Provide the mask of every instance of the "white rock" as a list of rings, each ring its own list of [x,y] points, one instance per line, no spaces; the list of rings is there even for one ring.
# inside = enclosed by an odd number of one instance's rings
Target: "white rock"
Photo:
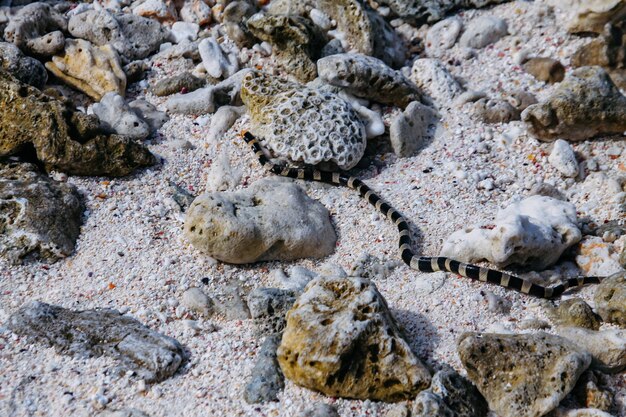
[[[171,37],[174,42],[178,44],[185,41],[195,41],[198,37],[199,25],[195,23],[185,22],[176,22],[172,25],[171,32]]]
[[[436,113],[431,108],[424,105],[419,102],[415,101],[409,104],[403,112],[393,119],[390,125],[390,140],[395,154],[400,157],[408,157],[413,155],[417,149],[430,139],[432,127],[436,124]]]
[[[586,236],[579,245],[575,261],[578,266],[586,276],[607,276],[619,272],[623,270],[619,262],[619,253],[616,249],[614,244],[603,241],[601,237],[591,236]]]
[[[145,139],[150,133],[149,125],[136,114],[119,94],[113,92],[109,92],[104,95],[99,103],[94,103],[90,109],[100,120],[103,128],[111,133],[127,136],[134,139]]]
[[[236,54],[234,54],[234,60],[231,56],[232,54],[225,54],[220,45],[214,37],[203,39],[198,45],[198,50],[202,59],[202,62],[207,72],[211,77],[218,78],[224,77],[225,78],[229,77],[238,71],[238,66]]]
[[[191,311],[204,315],[208,315],[212,312],[213,308],[213,302],[201,289],[196,287],[192,287],[184,292],[181,299],[181,305]]]
[[[616,417],[611,414],[598,409],[593,408],[575,409],[571,409],[557,408],[550,416],[557,417]]]
[[[578,163],[573,149],[567,141],[560,139],[554,142],[552,151],[547,159],[560,173],[566,177],[577,177],[579,170]]]
[[[224,191],[235,188],[240,182],[242,174],[241,169],[231,164],[226,152],[223,150],[213,162],[207,178],[207,191]]]
[[[424,92],[433,99],[438,108],[451,107],[456,97],[463,93],[463,89],[441,62],[435,59],[427,58],[422,58],[415,61],[412,68],[410,79]]]
[[[459,42],[462,47],[480,49],[497,41],[508,34],[508,27],[506,21],[492,16],[483,16],[470,21],[466,30],[462,35]]]
[[[128,103],[128,106],[143,120],[147,123],[150,129],[150,132],[154,132],[163,126],[169,119],[166,113],[158,110],[153,104],[141,99],[137,99]]]
[[[626,329],[613,329],[598,331],[586,329],[578,327],[558,327],[556,330],[557,334],[570,340],[575,344],[592,355],[592,363],[591,367],[599,370],[605,373],[619,373],[626,368]]]
[[[309,13],[309,16],[315,25],[326,31],[331,29],[332,25],[331,19],[325,13],[318,9],[313,8]]]
[[[204,87],[185,94],[174,94],[165,102],[165,106],[168,112],[188,114],[194,114],[211,113],[215,111],[214,94],[214,89],[213,85],[208,87]]]
[[[546,196],[532,196],[500,210],[490,227],[469,227],[454,233],[444,242],[441,255],[467,262],[475,262],[486,260],[500,267],[516,264],[540,270],[544,269],[554,264],[566,249],[579,241],[582,235],[577,225],[575,205]]]
[[[245,112],[245,107],[241,106],[237,107],[233,106],[221,106],[211,118],[209,130],[207,136],[207,140],[210,142],[218,142],[224,134],[231,128],[238,118],[242,116]]]
[[[455,43],[463,27],[461,19],[455,16],[439,22],[432,26],[427,33],[426,38],[426,51],[428,55],[437,58],[441,57],[445,51],[447,49],[451,48]]]

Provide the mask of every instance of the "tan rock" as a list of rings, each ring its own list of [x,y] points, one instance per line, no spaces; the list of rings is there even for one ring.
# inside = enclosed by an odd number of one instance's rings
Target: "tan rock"
[[[560,82],[564,79],[565,73],[565,68],[559,61],[551,58],[541,57],[536,57],[530,59],[523,64],[523,67],[526,72],[530,74],[538,80],[549,83],[555,83]]]
[[[278,352],[278,359],[285,376],[300,385],[330,396],[387,401],[392,402],[414,398],[418,392],[428,387],[431,378],[428,370],[414,354],[403,337],[388,309],[386,302],[373,283],[367,279],[350,277],[342,278],[319,277],[310,282],[287,315],[287,323]]]
[[[65,50],[63,55],[52,56],[52,60],[44,64],[48,70],[71,86],[83,92],[98,102],[106,92],[115,92],[122,96],[125,96],[126,82],[126,76],[120,64],[119,57],[110,45],[96,46],[87,41],[80,39],[67,39],[65,45]]]
[[[605,24],[611,22],[617,22],[626,17],[626,0],[580,0],[576,6],[574,16],[568,26],[568,31],[572,33],[589,32],[602,33]]]
[[[626,272],[619,272],[605,279],[597,288],[594,298],[595,306],[599,315],[607,322],[615,323],[622,327],[626,327]]]

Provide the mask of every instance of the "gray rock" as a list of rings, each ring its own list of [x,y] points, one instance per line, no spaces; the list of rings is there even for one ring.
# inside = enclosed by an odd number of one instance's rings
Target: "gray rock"
[[[4,40],[11,42],[30,55],[49,57],[59,52],[64,49],[65,38],[63,34],[67,29],[67,22],[64,16],[48,4],[41,2],[37,2],[25,6],[18,10],[16,14],[11,17],[4,31]]]
[[[390,7],[394,13],[404,19],[415,22],[422,22],[425,20],[429,22],[435,22],[441,20],[450,12],[457,9],[474,8],[481,8],[490,5],[503,3],[510,0],[416,0],[381,0],[379,3]]]
[[[4,70],[22,82],[30,85],[41,90],[47,82],[48,76],[45,68],[41,62],[33,58],[24,55],[17,46],[10,43],[0,42],[0,69]]]
[[[277,349],[280,343],[281,337],[280,333],[274,335],[270,335],[266,338],[257,355],[256,361],[249,381],[245,388],[243,396],[246,402],[253,404],[278,400],[278,393],[284,389],[284,377],[277,360]]]
[[[455,16],[441,21],[432,26],[427,33],[425,41],[425,48],[428,55],[435,58],[440,58],[446,50],[453,47],[463,28],[463,24],[461,19]]]
[[[578,401],[578,403],[586,407],[599,410],[608,411],[612,408],[613,402],[613,394],[606,386],[600,387],[596,375],[593,371],[587,371],[582,375],[573,391],[573,395]]]
[[[207,73],[212,77],[216,79],[223,78],[221,77],[227,78],[235,74],[239,69],[237,57],[232,53],[227,53],[220,45],[215,37],[204,38],[198,45],[198,50],[202,59],[202,63]]]
[[[113,133],[134,139],[139,140],[145,139],[150,133],[150,126],[140,118],[126,103],[123,97],[116,93],[110,92],[104,95],[99,103],[94,103],[91,108],[94,114],[100,119],[101,125],[108,133]]]
[[[173,375],[183,361],[183,348],[176,340],[151,330],[135,319],[121,314],[117,310],[103,309],[76,311],[39,302],[33,302],[26,305],[8,318],[7,327],[17,334],[38,342],[46,343],[56,348],[58,352],[81,358],[105,355],[113,357],[121,362],[123,368],[133,370],[142,378],[149,382],[159,382]]]
[[[583,300],[579,298],[571,298],[573,299],[564,300],[560,302],[557,308],[553,309],[548,308],[546,312],[551,320],[562,326],[572,326],[595,330],[598,330],[600,326],[600,321],[598,317],[587,303]]]
[[[237,285],[225,285],[211,295],[215,304],[215,308],[218,313],[222,315],[228,320],[246,320],[250,318],[250,313],[245,299],[242,295],[242,289]]]
[[[304,411],[299,417],[340,417],[339,413],[335,407],[329,404],[321,403],[317,403],[312,407]]]
[[[326,42],[325,38],[319,30],[310,20],[300,16],[274,15],[263,15],[259,13],[251,17],[247,22],[248,29],[255,37],[272,45],[272,55],[278,66],[303,83],[309,82],[317,77],[316,61],[320,56],[321,49]]]
[[[350,169],[358,163],[365,151],[366,131],[364,124],[355,112],[352,106],[334,94],[311,88],[260,72],[252,72],[245,77],[242,85],[241,94],[251,116],[250,131],[262,140],[263,145],[276,157],[312,165],[323,163],[344,169]]]
[[[350,268],[350,276],[366,278],[372,280],[380,280],[388,278],[396,267],[402,265],[402,262],[396,259],[384,261],[375,256],[368,253],[363,253]]]
[[[166,123],[169,119],[166,113],[158,110],[153,104],[141,99],[137,99],[128,103],[128,107],[137,114],[138,117],[148,125],[150,133],[154,133]]]
[[[196,287],[192,287],[184,292],[181,298],[181,305],[191,311],[207,317],[211,315],[213,311],[213,302],[200,288]]]
[[[191,92],[205,86],[206,80],[196,77],[187,71],[181,74],[163,79],[157,82],[151,89],[152,93],[158,96],[165,96],[177,93],[183,93]]]
[[[385,300],[371,281],[361,278],[343,278],[319,277],[310,282],[287,315],[287,323],[278,352],[278,359],[285,376],[297,384],[331,396],[394,402],[412,398],[421,390],[427,387],[430,381],[430,373],[414,354],[402,335],[389,311]]]
[[[169,184],[171,196],[178,205],[183,213],[184,213],[191,204],[195,198],[195,196],[185,189],[179,186],[171,180]]]
[[[328,84],[341,87],[353,95],[384,104],[389,104],[404,108],[412,101],[419,101],[421,96],[419,91],[415,85],[400,72],[389,68],[385,63],[378,59],[360,54],[347,53],[328,56],[317,61],[317,70],[321,79]]]
[[[295,184],[273,178],[267,178],[256,182],[247,189],[235,192],[218,192],[204,194],[196,198],[187,212],[184,229],[187,239],[199,250],[221,261],[240,264],[266,260],[290,260],[305,257],[323,257],[333,252],[336,240],[336,236],[326,208],[318,202],[311,199]]]
[[[234,41],[240,48],[245,47],[252,47],[256,40],[249,31],[246,25],[247,18],[253,15],[257,10],[256,4],[246,1],[231,1],[224,9],[222,16],[222,23],[224,30],[230,39]]]
[[[591,367],[605,373],[618,373],[626,369],[626,330],[616,329],[597,331],[576,327],[559,327],[555,330],[559,335],[568,339],[583,350],[590,353],[592,357]]]
[[[469,22],[465,31],[461,36],[459,43],[462,47],[480,49],[497,41],[508,34],[508,27],[506,21],[492,16],[482,16]]]
[[[442,108],[451,107],[455,99],[463,93],[463,89],[441,62],[435,59],[427,58],[422,58],[415,60],[412,68],[410,79],[427,95],[432,98],[438,108]]]
[[[598,135],[614,133],[622,134],[626,129],[626,97],[620,93],[605,70],[600,67],[583,67],[570,72],[547,100],[541,103],[529,106],[522,114],[522,118],[526,123],[531,134],[541,140],[550,141],[560,138],[572,141],[586,140]]]
[[[492,124],[493,123],[507,123],[513,121],[520,120],[520,111],[515,108],[506,100],[490,98],[481,98],[473,104],[473,111],[479,119],[486,123]]]
[[[389,130],[391,144],[395,154],[400,157],[409,157],[414,155],[417,150],[431,139],[434,133],[434,127],[437,123],[437,116],[436,111],[416,101],[409,104],[404,111],[392,120]]]
[[[481,333],[466,333],[461,336],[457,346],[460,359],[468,374],[469,378],[487,400],[490,408],[503,417],[535,417],[544,415],[558,406],[560,402],[574,387],[579,377],[588,367],[591,362],[591,354],[584,352],[580,352],[577,347],[565,339],[541,332],[536,334],[510,334],[506,335]]]
[[[553,148],[548,158],[548,160],[552,166],[564,176],[573,178],[577,176],[579,172],[579,167],[574,150],[568,142],[561,139],[554,141]]]
[[[420,392],[414,401],[411,413],[411,417],[483,417],[487,415],[488,410],[488,406],[485,400],[474,385],[468,380],[450,368],[438,372],[433,376],[430,389]]]
[[[97,415],[97,417],[150,417],[149,415],[140,410],[133,408],[124,408],[122,409],[117,409],[105,410]]]
[[[520,112],[521,112],[531,105],[538,102],[535,96],[531,93],[523,89],[515,89],[506,93],[506,98],[508,102]]]
[[[36,167],[30,164],[0,164],[0,254],[12,263],[17,264],[27,257],[36,256],[52,262],[70,255],[74,250],[75,242],[79,235],[82,219],[83,205],[79,194],[75,187],[69,184],[54,181],[44,174],[39,173]]]
[[[258,336],[266,336],[277,333],[282,333],[286,324],[286,314],[295,302],[297,293],[293,290],[284,290],[276,288],[258,288],[249,293],[247,301],[248,307],[256,328],[256,332]]]
[[[169,31],[155,20],[127,13],[112,13],[105,9],[90,10],[71,16],[67,28],[73,36],[87,40],[96,45],[110,44],[118,53],[128,61],[146,58],[150,54],[156,51],[162,43],[166,42],[169,37]]]
[[[603,280],[597,287],[594,297],[595,306],[597,313],[601,316],[603,320],[610,323],[614,323],[622,327],[626,327],[626,273],[619,272]]]

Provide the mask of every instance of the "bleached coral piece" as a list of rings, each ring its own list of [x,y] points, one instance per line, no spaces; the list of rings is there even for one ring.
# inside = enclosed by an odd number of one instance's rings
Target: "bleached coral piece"
[[[538,270],[545,269],[554,264],[565,250],[579,241],[582,235],[576,223],[576,209],[573,204],[545,196],[531,196],[499,211],[492,225],[484,227],[475,226],[454,232],[444,243],[440,255],[466,262],[475,262],[486,260],[500,267],[514,264]]]
[[[94,103],[91,108],[92,112],[100,119],[101,126],[110,133],[114,133],[136,139],[144,139],[149,135],[150,131],[148,124],[141,119],[125,102],[123,97],[115,93],[106,93],[99,103]]]
[[[250,131],[261,139],[263,143],[276,157],[314,165],[324,162],[332,162],[342,169],[349,169],[355,166],[364,154],[366,140],[366,130],[363,123],[349,104],[334,94],[314,89],[260,72],[251,72],[243,79],[241,96],[251,115],[251,124]]]

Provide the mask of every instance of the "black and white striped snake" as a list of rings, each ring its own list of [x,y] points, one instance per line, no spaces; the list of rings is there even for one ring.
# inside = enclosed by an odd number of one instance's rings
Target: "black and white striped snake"
[[[377,208],[380,212],[397,226],[400,235],[399,246],[402,260],[411,268],[423,272],[430,272],[443,271],[453,273],[471,279],[494,284],[526,294],[547,299],[559,297],[566,290],[588,284],[598,284],[602,278],[598,277],[585,277],[571,278],[558,285],[550,287],[542,286],[522,278],[502,272],[458,261],[445,257],[425,257],[415,255],[411,248],[412,243],[408,223],[402,215],[390,205],[385,202],[359,179],[339,172],[330,172],[320,171],[310,166],[302,168],[293,168],[272,163],[265,154],[257,139],[250,132],[245,132],[242,137],[251,147],[262,166],[267,170],[277,175],[297,179],[346,186],[357,191],[361,197]]]

